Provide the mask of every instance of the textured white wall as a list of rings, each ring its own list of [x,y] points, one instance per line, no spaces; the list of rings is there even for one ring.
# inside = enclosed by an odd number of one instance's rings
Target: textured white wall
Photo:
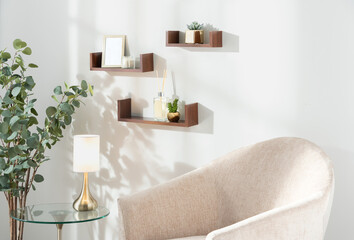
[[[117,239],[117,217],[116,200],[118,196],[138,191],[168,180],[198,167],[240,146],[279,136],[294,136],[306,138],[316,143],[326,151],[334,161],[336,178],[336,188],[333,208],[326,239],[350,239],[354,234],[354,229],[351,224],[351,214],[354,210],[354,194],[350,184],[354,182],[353,168],[354,120],[354,57],[354,2],[350,0],[253,0],[249,1],[233,0],[64,0],[60,1],[46,0],[0,0],[0,49],[11,46],[13,39],[20,38],[28,42],[34,51],[30,59],[41,67],[33,72],[37,85],[38,107],[43,116],[45,108],[50,101],[51,89],[65,80],[73,84],[84,78],[95,85],[95,96],[86,100],[87,104],[77,112],[73,127],[66,132],[66,136],[49,155],[53,159],[42,166],[41,172],[47,180],[38,186],[38,191],[30,193],[28,204],[51,202],[71,202],[80,189],[81,175],[72,172],[72,134],[93,133],[101,135],[101,171],[91,176],[91,187],[99,202],[111,209],[111,215],[106,219],[91,223],[64,226],[64,239]],[[135,124],[124,124],[116,122],[116,100],[129,96],[133,98],[133,112],[151,116],[152,100],[157,90],[157,81],[153,73],[139,74],[124,74],[89,71],[89,52],[100,51],[104,34],[126,34],[129,51],[134,54],[155,52],[155,67],[160,70],[167,66],[169,73],[167,88],[169,94],[173,93],[173,85],[178,96],[187,103],[200,102],[200,122],[198,126],[186,129]],[[224,31],[224,49],[186,49],[165,47],[165,30],[184,30],[186,23],[197,20]],[[56,234],[54,225],[25,224],[25,239],[54,239]],[[7,208],[4,197],[0,197],[0,239],[7,239],[8,229]]]

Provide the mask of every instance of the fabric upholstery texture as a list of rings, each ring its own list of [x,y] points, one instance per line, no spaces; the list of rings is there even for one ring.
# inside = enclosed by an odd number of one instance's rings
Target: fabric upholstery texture
[[[119,214],[119,228],[120,240],[164,240],[168,239],[213,240],[319,240],[324,238],[332,203],[334,187],[334,176],[332,164],[326,154],[318,147],[309,141],[298,138],[277,138],[238,149],[212,162],[206,166],[198,169],[160,185],[133,195],[118,198]]]

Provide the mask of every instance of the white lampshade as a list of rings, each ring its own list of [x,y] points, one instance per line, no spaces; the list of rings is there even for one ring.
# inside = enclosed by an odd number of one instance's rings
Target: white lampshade
[[[99,163],[100,135],[75,135],[74,138],[73,161],[73,172],[94,172],[99,170]]]

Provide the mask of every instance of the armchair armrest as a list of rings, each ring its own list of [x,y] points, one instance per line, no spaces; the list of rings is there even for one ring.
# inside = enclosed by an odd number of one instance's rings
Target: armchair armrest
[[[217,216],[216,194],[214,186],[214,178],[208,173],[208,169],[199,169],[168,182],[133,195],[119,198],[118,203],[120,218],[119,217],[120,225],[121,239],[137,240],[148,239],[158,240],[188,236],[199,235],[205,235],[210,232],[210,229],[216,229],[217,221]]]
[[[323,193],[318,193],[307,199],[268,211],[220,229],[214,231],[208,234],[206,240],[260,240],[258,239],[267,240],[322,240],[324,236],[325,226],[323,212],[323,208],[326,206],[320,202],[324,200]]]

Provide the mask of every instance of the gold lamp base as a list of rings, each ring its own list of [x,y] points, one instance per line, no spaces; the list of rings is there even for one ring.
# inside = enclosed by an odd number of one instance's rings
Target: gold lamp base
[[[84,174],[84,177],[82,189],[80,196],[75,200],[73,204],[73,208],[77,211],[89,211],[94,210],[98,207],[98,203],[97,202],[92,196],[89,189],[88,178],[88,174],[86,171]]]

